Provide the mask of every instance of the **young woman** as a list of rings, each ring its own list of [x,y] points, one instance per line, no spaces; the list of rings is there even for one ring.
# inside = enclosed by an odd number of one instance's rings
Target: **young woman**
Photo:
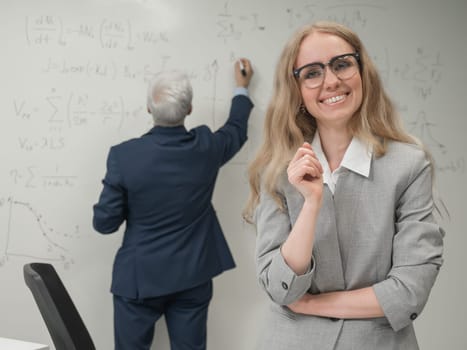
[[[442,264],[443,231],[433,218],[432,179],[433,166],[428,155],[415,139],[405,131],[382,85],[376,69],[358,36],[348,28],[335,23],[321,22],[301,28],[294,34],[284,48],[277,67],[273,95],[266,114],[264,142],[250,168],[251,196],[245,212],[246,218],[256,224],[257,236],[256,258],[258,276],[261,284],[273,303],[259,348],[268,350],[355,349],[419,349],[412,323],[422,311]]]

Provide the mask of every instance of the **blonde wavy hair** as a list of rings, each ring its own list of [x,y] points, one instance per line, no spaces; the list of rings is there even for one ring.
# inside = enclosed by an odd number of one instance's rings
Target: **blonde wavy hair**
[[[388,140],[393,140],[415,144],[420,144],[416,139],[405,131],[393,104],[386,93],[376,68],[359,37],[350,29],[337,23],[323,21],[301,27],[287,42],[281,54],[276,68],[273,91],[265,116],[263,142],[249,168],[250,196],[243,214],[245,220],[252,223],[254,210],[259,202],[260,187],[272,195],[283,210],[284,206],[277,192],[279,177],[286,167],[298,147],[302,145],[305,140],[311,141],[317,128],[315,118],[301,108],[302,100],[298,82],[294,76],[293,70],[302,41],[313,32],[327,33],[340,37],[350,44],[360,56],[360,72],[363,90],[363,99],[360,108],[352,118],[349,126],[352,134],[372,146],[375,156],[379,157],[385,154]]]

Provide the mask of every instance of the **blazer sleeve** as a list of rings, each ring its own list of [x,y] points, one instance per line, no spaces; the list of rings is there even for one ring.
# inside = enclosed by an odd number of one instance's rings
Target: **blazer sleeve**
[[[427,301],[431,290],[443,261],[442,256],[444,231],[435,221],[433,215],[434,206],[432,196],[432,177],[430,164],[420,152],[420,157],[413,164],[407,186],[400,197],[396,209],[395,235],[393,241],[393,265],[386,279],[373,287],[380,304],[392,328],[397,331],[409,325],[422,311]]]
[[[101,233],[112,233],[116,231],[127,217],[127,192],[122,182],[121,175],[118,169],[117,155],[114,147],[112,147],[109,152],[107,160],[107,170],[103,182],[103,188],[98,201],[93,208],[93,226],[95,230]]]
[[[263,190],[260,196],[260,201],[255,212],[255,219],[257,235],[256,250],[256,262],[257,274],[260,284],[272,300],[279,305],[287,305],[295,301],[305,294],[311,285],[312,276],[314,272],[313,266],[308,272],[302,275],[297,275],[286,263],[280,251],[281,246],[288,236],[291,230],[291,221],[287,211],[282,211],[272,196]]]
[[[221,156],[220,165],[224,165],[228,161],[238,152],[247,140],[247,134],[248,120],[252,109],[254,105],[248,97],[244,95],[237,95],[233,97],[228,119],[225,124],[214,133],[215,143],[222,149]]]

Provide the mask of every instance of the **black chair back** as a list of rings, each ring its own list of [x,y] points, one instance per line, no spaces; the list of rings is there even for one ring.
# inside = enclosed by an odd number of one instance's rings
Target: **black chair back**
[[[44,263],[30,263],[24,265],[23,271],[26,284],[30,289],[51,336],[53,342],[57,350],[95,350],[95,346],[89,333],[79,313],[66,289],[52,264]]]

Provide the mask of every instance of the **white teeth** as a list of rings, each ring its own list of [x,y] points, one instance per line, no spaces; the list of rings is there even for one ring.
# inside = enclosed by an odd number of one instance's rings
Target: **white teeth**
[[[327,99],[323,101],[323,103],[330,104],[335,103],[344,99],[345,96],[343,95],[339,96],[335,96]]]

